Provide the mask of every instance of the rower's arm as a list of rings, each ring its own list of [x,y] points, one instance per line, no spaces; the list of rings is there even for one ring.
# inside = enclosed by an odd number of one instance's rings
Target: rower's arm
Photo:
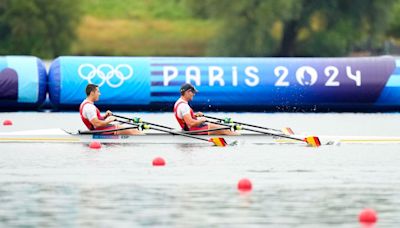
[[[110,116],[108,117],[104,120],[100,120],[96,117],[91,120],[90,122],[92,123],[95,128],[104,127],[111,123],[111,122],[115,121],[115,117],[114,116]]]
[[[205,118],[193,119],[190,114],[189,112],[188,114],[184,115],[183,118],[186,124],[189,128],[192,127],[198,126],[206,121],[206,119]]]

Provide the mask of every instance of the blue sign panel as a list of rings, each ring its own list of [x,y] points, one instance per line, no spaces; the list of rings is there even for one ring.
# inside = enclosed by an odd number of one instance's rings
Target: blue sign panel
[[[101,94],[98,104],[132,105],[133,104],[148,104],[150,101],[150,78],[148,74],[149,70],[148,59],[144,58],[124,57],[60,57],[57,61],[57,66],[52,66],[50,77],[50,85],[53,87],[58,87],[61,89],[54,88],[49,90],[60,94],[52,95],[52,101],[63,104],[79,104],[86,97],[85,88],[87,84],[95,84],[99,86]]]
[[[101,92],[99,104],[122,106],[144,105],[150,108],[155,105],[166,104],[171,105],[180,97],[179,88],[183,83],[192,83],[199,91],[192,103],[197,106],[206,107],[216,105],[220,107],[229,106],[236,106],[246,111],[246,107],[259,106],[280,106],[325,105],[332,106],[357,104],[374,106],[379,105],[388,106],[400,104],[400,62],[390,56],[381,57],[349,58],[206,58],[184,57],[60,57],[51,66],[49,78],[49,89],[51,101],[55,104],[67,105],[78,104],[85,98],[85,86],[89,83],[98,84]]]
[[[179,86],[186,82],[194,84],[200,92],[196,95],[194,103],[226,105],[291,105],[333,103],[370,103],[376,101],[395,68],[395,59],[391,57],[378,57],[373,58],[152,58],[151,65],[152,102],[173,102],[179,95]]]

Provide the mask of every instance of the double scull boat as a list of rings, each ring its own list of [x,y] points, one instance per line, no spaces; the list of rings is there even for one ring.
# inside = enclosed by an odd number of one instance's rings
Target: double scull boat
[[[144,135],[113,135],[91,134],[81,134],[79,132],[71,132],[61,129],[42,129],[40,130],[34,130],[7,132],[0,132],[0,143],[30,143],[34,142],[53,143],[89,143],[93,141],[97,141],[103,143],[114,143],[118,144],[123,143],[146,144],[190,144],[199,143],[203,144],[208,143],[201,140],[182,136],[165,133],[147,133]],[[243,133],[242,135],[236,136],[228,136],[196,135],[196,137],[207,139],[211,137],[222,137],[229,143],[236,142],[242,144],[304,144],[304,142],[296,140],[263,134],[251,133]],[[400,144],[400,136],[395,137],[375,136],[318,136],[322,145],[355,144]],[[291,137],[304,138],[304,135],[293,135]]]

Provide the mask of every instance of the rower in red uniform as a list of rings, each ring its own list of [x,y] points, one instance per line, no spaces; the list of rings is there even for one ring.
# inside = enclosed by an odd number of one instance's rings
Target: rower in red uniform
[[[209,130],[224,127],[224,126],[219,125],[211,123],[205,123],[207,118],[201,117],[204,114],[201,112],[194,113],[190,106],[189,106],[188,102],[192,100],[195,94],[198,92],[193,85],[187,83],[182,85],[180,90],[181,96],[175,103],[174,107],[174,111],[175,117],[181,127],[183,131],[196,131],[200,130],[201,132],[202,130],[206,131],[198,134],[204,134],[227,135],[237,135],[239,133],[228,130],[228,129],[212,131],[206,132]]]
[[[100,92],[98,86],[93,84],[87,84],[86,90],[87,98],[81,103],[80,108],[80,115],[82,120],[86,127],[90,130],[111,130],[123,128],[128,126],[118,125],[110,124],[117,119],[113,116],[111,111],[107,110],[104,116],[101,115],[99,110],[94,104],[94,102],[99,100]],[[124,130],[120,130],[111,132],[103,133],[104,134],[129,135],[144,134],[136,129],[126,129]]]

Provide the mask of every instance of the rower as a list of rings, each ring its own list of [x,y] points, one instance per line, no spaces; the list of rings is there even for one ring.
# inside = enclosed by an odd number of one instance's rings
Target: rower
[[[224,127],[224,126],[219,125],[212,123],[206,123],[206,118],[202,117],[204,113],[200,112],[194,113],[192,109],[187,102],[192,101],[195,94],[198,92],[192,84],[186,83],[181,86],[180,90],[181,96],[175,103],[174,107],[174,111],[175,117],[181,127],[183,131],[205,131],[197,134],[211,134],[209,130]],[[240,134],[227,129],[218,130],[212,131],[212,134],[221,135],[236,135]]]
[[[132,129],[116,130],[127,127],[120,124],[110,124],[116,120],[116,117],[113,116],[111,111],[107,110],[104,116],[101,115],[99,110],[94,104],[94,102],[98,101],[101,94],[99,89],[97,85],[93,84],[88,84],[85,91],[87,96],[85,100],[81,103],[80,108],[80,115],[82,120],[86,127],[90,130],[115,130],[117,131],[106,132],[101,134],[129,135],[144,134],[136,129]]]

